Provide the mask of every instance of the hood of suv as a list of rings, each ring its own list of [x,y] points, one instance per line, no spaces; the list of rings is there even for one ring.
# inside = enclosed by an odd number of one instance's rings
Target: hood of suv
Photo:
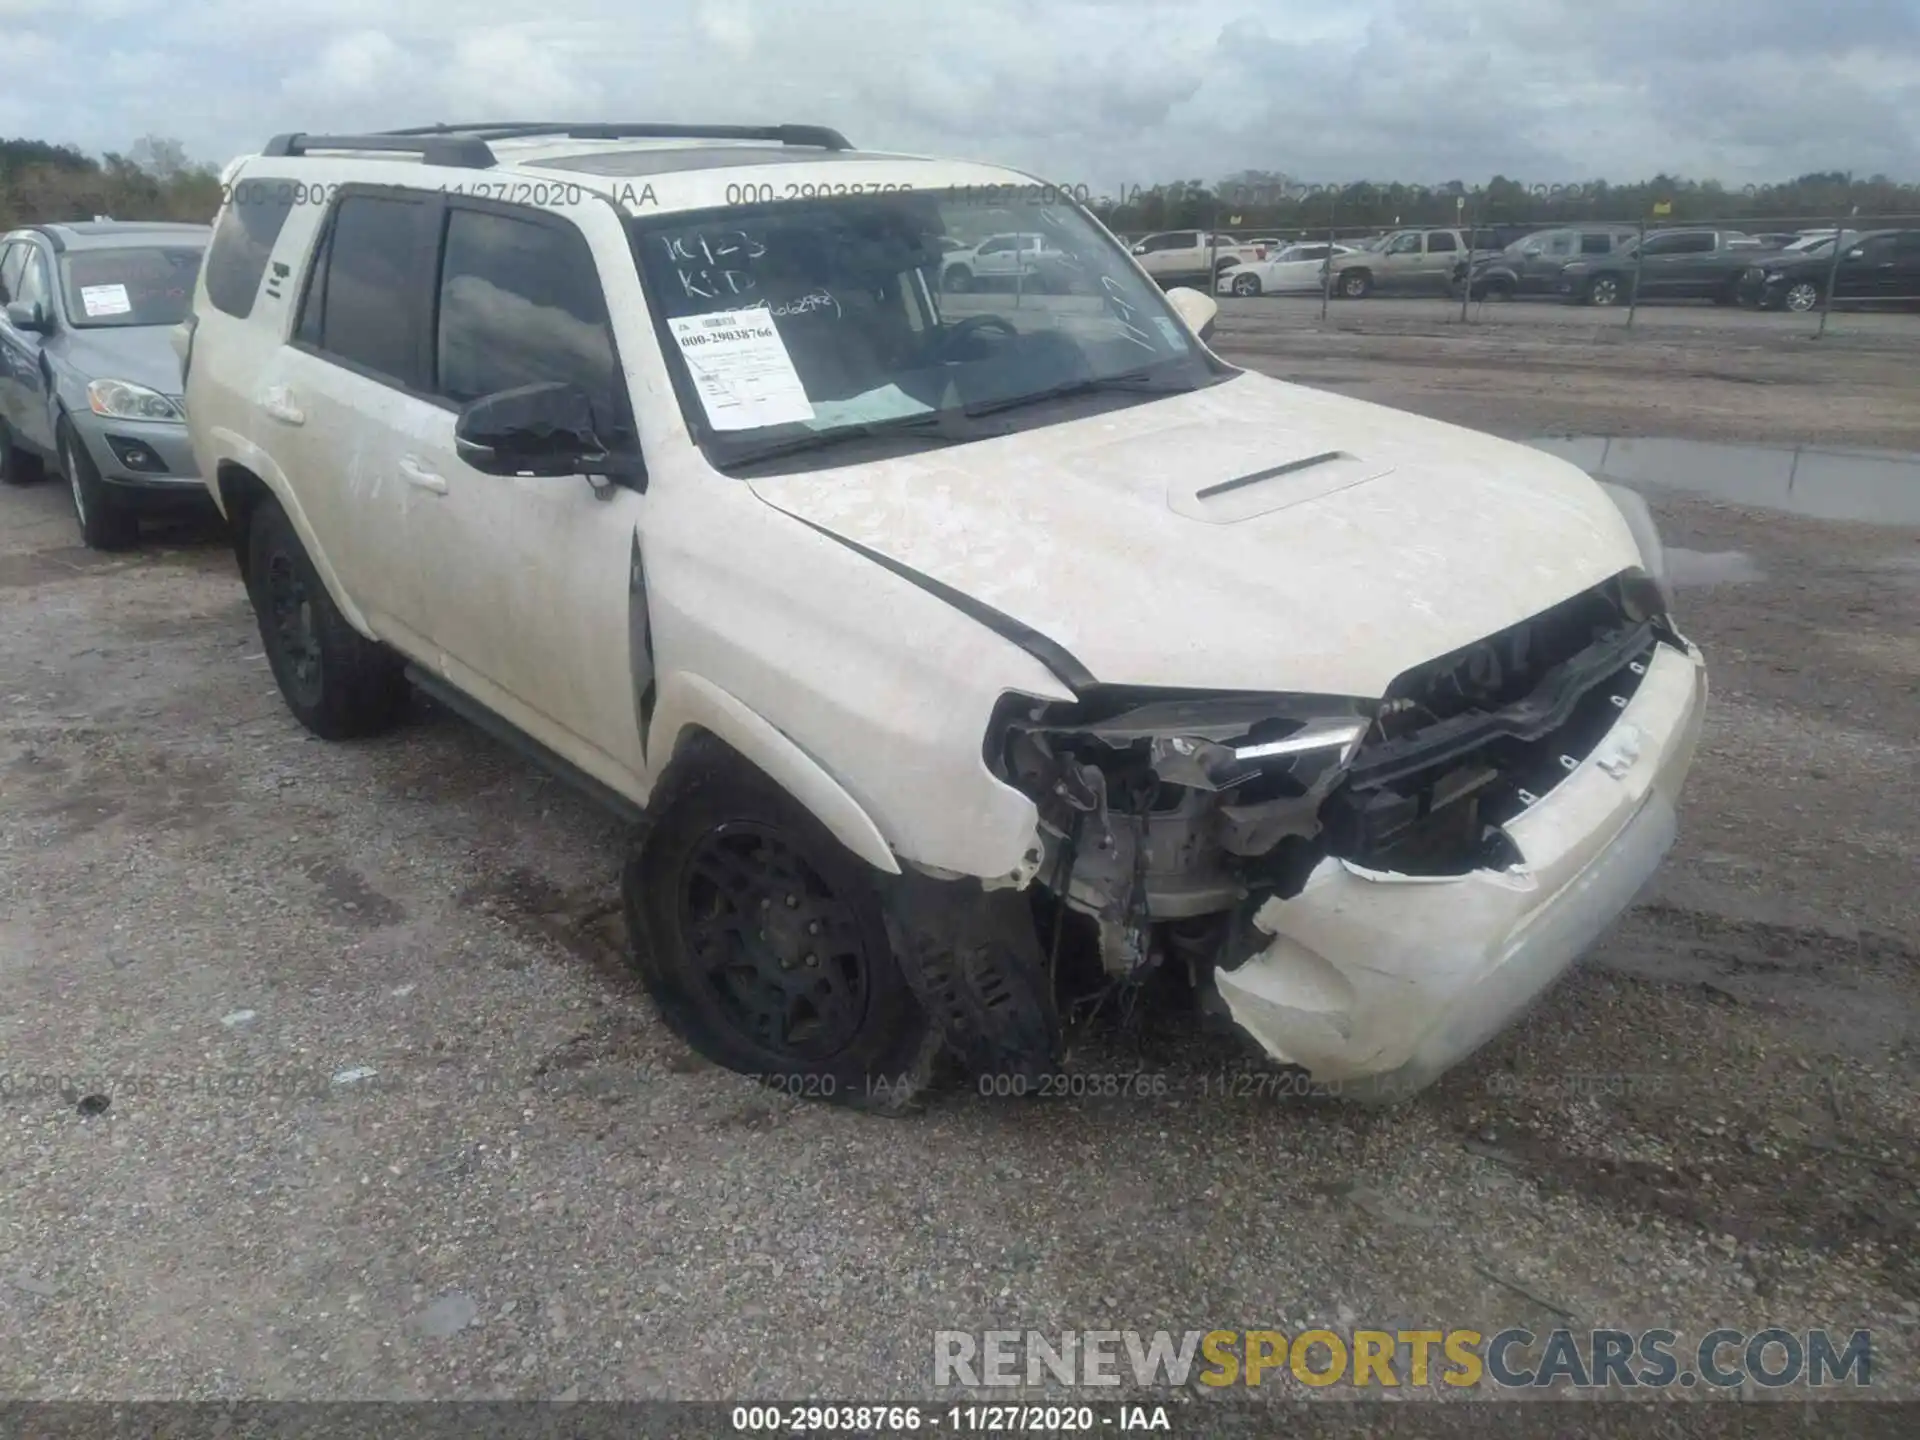
[[[1405,669],[1483,638],[1640,562],[1637,546],[1613,501],[1577,467],[1528,447],[1359,401],[1247,374],[1200,391],[877,463],[758,478],[748,483],[764,502],[998,611],[1064,647],[1101,683],[1215,690],[1273,690],[1376,697]]]

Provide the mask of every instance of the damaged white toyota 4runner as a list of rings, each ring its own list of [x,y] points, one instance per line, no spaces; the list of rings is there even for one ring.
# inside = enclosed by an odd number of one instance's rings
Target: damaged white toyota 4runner
[[[722,1064],[839,1099],[913,1091],[943,1050],[983,1073],[1037,1074],[1060,1062],[1064,953],[1088,957],[1101,987],[1175,976],[1279,1060],[1376,1095],[1419,1088],[1517,1016],[1631,902],[1668,850],[1706,696],[1701,656],[1668,619],[1659,543],[1643,504],[1536,450],[1236,369],[1207,347],[1212,299],[1159,289],[1065,192],[997,168],[855,151],[826,129],[548,125],[282,138],[235,167],[182,348],[194,447],[233,532],[274,671],[293,711],[321,736],[364,735],[396,722],[410,682],[578,781],[637,825],[624,879],[635,961],[672,1024]],[[945,247],[1005,234],[1044,236],[1046,261],[956,294],[939,283]]]

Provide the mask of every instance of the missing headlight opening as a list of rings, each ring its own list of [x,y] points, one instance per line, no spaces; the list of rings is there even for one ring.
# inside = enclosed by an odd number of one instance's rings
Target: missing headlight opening
[[[1147,692],[1102,687],[1066,704],[1009,695],[1002,703],[986,746],[989,766],[1036,802],[1043,855],[1035,880],[1090,928],[1108,981],[1138,981],[1171,961],[1198,984],[1215,965],[1234,965],[1258,942],[1248,920],[1263,903],[1296,896],[1315,867],[1331,857],[1375,873],[1430,878],[1509,870],[1524,859],[1503,826],[1555,790],[1619,722],[1659,644],[1684,648],[1649,577],[1631,571],[1492,636],[1407,671],[1380,698]]]

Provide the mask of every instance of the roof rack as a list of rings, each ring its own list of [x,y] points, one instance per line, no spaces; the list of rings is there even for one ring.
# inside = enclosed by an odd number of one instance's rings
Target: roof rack
[[[478,169],[491,168],[496,162],[491,150],[479,139],[457,135],[413,138],[386,134],[334,135],[292,133],[273,136],[261,152],[266,157],[304,156],[315,150],[339,150],[414,153],[426,164]]]
[[[272,138],[262,152],[267,157],[301,156],[317,150],[352,150],[419,154],[423,163],[460,168],[488,169],[498,163],[488,141],[544,137],[576,139],[687,139],[755,141],[840,151],[854,148],[840,132],[824,126],[802,125],[747,126],[737,125],[690,125],[667,123],[509,122],[440,123],[360,135],[281,134]]]
[[[413,137],[464,135],[491,141],[546,136],[577,139],[700,139],[756,141],[833,150],[851,150],[853,145],[838,131],[824,126],[787,124],[766,126],[680,124],[668,122],[639,122],[635,123],[524,121],[500,122],[445,123],[399,129],[382,133],[396,136]]]

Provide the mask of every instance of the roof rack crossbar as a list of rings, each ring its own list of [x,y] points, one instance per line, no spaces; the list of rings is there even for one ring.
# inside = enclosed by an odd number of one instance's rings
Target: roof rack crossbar
[[[274,136],[261,153],[268,157],[302,156],[318,150],[371,151],[419,154],[425,164],[474,169],[492,168],[497,161],[485,141],[474,136],[457,134],[408,136],[396,133],[353,135],[331,135],[293,133]]]
[[[839,131],[824,126],[792,124],[764,126],[683,124],[656,122],[620,123],[570,122],[493,122],[447,123],[406,128],[382,133],[397,137],[464,136],[484,140],[552,136],[574,139],[622,139],[633,138],[740,140],[848,151],[854,147]]]

